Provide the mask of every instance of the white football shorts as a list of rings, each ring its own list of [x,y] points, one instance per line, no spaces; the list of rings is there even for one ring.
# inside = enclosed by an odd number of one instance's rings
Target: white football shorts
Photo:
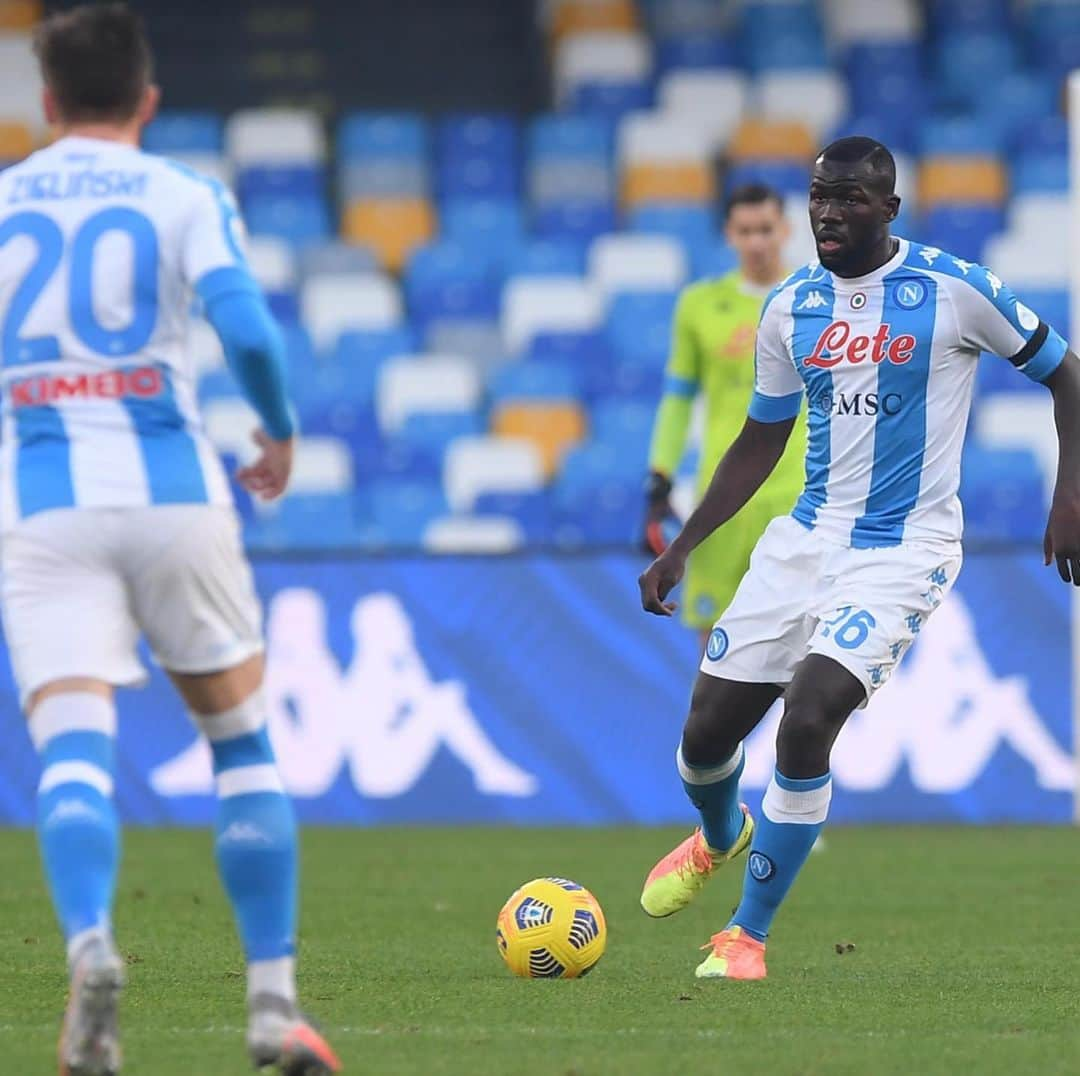
[[[53,510],[23,519],[4,535],[0,549],[3,625],[21,701],[51,681],[72,677],[93,677],[119,686],[141,684],[147,676],[136,651],[140,633],[146,636],[156,661],[167,670],[183,673],[209,673],[234,667],[263,650],[260,607],[241,542],[239,522],[233,509],[204,503],[115,508]]]
[[[842,665],[863,684],[868,699],[885,682],[926,621],[951,588],[963,563],[959,548],[945,550],[912,544],[864,549],[849,548],[828,539],[787,515],[771,521],[752,554],[749,569],[730,604],[711,632],[700,669],[706,674],[735,681],[788,685],[799,662],[810,653],[824,654]]]

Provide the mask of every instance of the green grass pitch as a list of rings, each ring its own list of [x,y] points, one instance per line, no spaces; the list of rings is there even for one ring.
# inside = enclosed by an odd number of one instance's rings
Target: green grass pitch
[[[1077,832],[1063,829],[868,829],[833,829],[825,853],[813,857],[776,926],[769,949],[769,979],[762,983],[696,983],[697,947],[724,924],[741,880],[742,862],[717,878],[694,907],[668,921],[649,922],[636,905],[640,882],[653,861],[682,834],[671,830],[306,830],[301,984],[306,1007],[323,1022],[350,1072],[378,1074],[529,1074],[591,1076],[717,1072],[850,1076],[1080,1073],[1080,990],[1077,985]],[[243,967],[212,868],[210,837],[203,832],[129,832],[118,907],[119,941],[131,967],[122,1016],[128,1073],[144,1076],[228,1076],[248,1072],[242,1047]],[[0,1071],[21,1076],[54,1073],[53,1047],[64,990],[61,947],[48,909],[31,833],[1,832],[0,848]],[[511,980],[495,950],[496,911],[517,884],[545,873],[575,878],[595,891],[609,917],[608,951],[592,976],[578,982]]]

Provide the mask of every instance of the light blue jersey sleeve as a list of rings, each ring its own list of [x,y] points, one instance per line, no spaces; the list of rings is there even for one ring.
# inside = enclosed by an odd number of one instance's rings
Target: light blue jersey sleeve
[[[1065,340],[1017,297],[1013,291],[987,267],[956,261],[957,265],[966,271],[953,277],[950,289],[956,311],[961,340],[968,346],[992,353],[1006,359],[1033,381],[1043,382],[1059,367],[1068,349]]]
[[[221,340],[227,362],[248,400],[256,411],[267,433],[276,440],[286,440],[295,434],[295,425],[290,411],[285,384],[286,359],[283,338],[254,279],[245,268],[234,266],[212,270],[196,284],[196,291],[203,303],[207,319]]]

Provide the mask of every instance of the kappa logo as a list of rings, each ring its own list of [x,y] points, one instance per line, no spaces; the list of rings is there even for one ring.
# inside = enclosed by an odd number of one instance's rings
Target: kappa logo
[[[975,267],[975,264],[958,258],[953,257],[952,261],[955,267],[961,271],[965,277],[966,277],[971,269]]]
[[[797,309],[804,310],[812,310],[827,306],[828,302],[819,290],[812,290],[806,297]]]
[[[993,272],[987,269],[986,276],[987,281],[992,290],[994,298],[997,298],[1003,286],[1002,280],[996,276]]]
[[[933,247],[924,247],[919,250],[919,256],[922,257],[928,266],[932,266],[934,262],[942,253],[940,249]]]

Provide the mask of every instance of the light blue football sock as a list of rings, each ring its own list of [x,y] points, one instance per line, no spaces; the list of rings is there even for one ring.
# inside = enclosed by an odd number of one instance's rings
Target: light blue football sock
[[[746,757],[741,743],[733,755],[725,762],[706,768],[690,766],[685,760],[680,746],[676,758],[678,770],[688,797],[701,814],[703,836],[710,848],[717,852],[727,851],[736,842],[744,824],[744,816],[739,803],[739,781]]]
[[[249,966],[271,964],[287,969],[285,986],[272,992],[292,994],[291,973],[296,931],[298,858],[296,822],[291,802],[285,794],[265,725],[265,715],[261,692],[232,710],[216,715],[195,718],[210,740],[218,801],[215,847],[219,873],[231,903]]]
[[[807,780],[795,780],[784,777],[777,768],[766,791],[747,862],[742,898],[728,926],[738,925],[761,942],[765,940],[774,917],[805,861],[826,819],[831,797],[831,777],[829,773]]]
[[[55,910],[71,954],[89,933],[111,933],[111,917],[120,852],[119,829],[113,799],[114,750],[116,719],[113,700],[88,692],[72,692],[49,696],[35,708],[30,721],[30,731],[43,765],[37,797],[37,823],[40,851]]]

